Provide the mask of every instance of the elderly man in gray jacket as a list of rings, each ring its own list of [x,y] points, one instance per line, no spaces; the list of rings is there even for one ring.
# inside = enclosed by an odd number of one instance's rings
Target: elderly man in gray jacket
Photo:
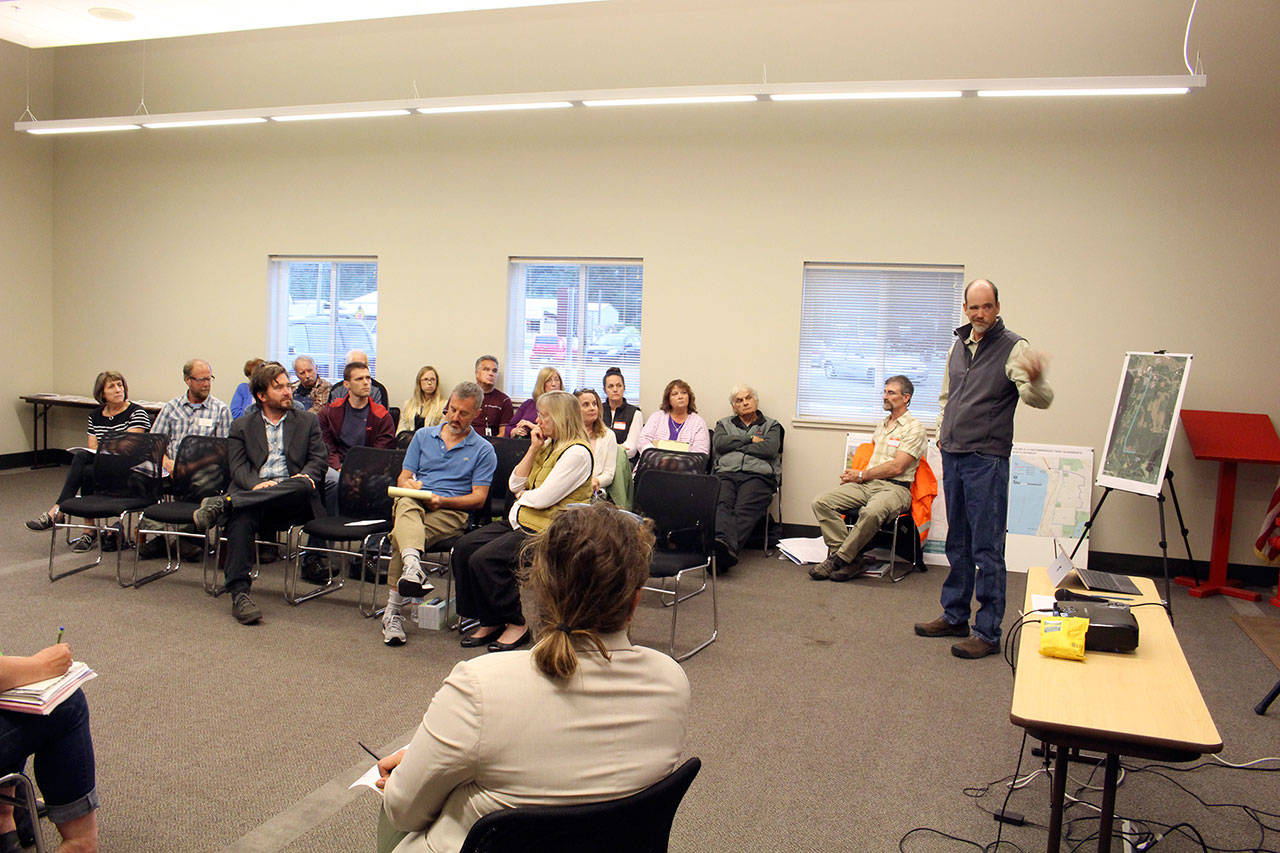
[[[778,422],[759,411],[757,392],[749,386],[740,383],[734,387],[729,398],[735,414],[718,421],[713,433],[714,472],[720,484],[716,518],[715,542],[718,570],[727,570],[737,563],[740,548],[767,510],[779,483],[781,467],[782,428]]]

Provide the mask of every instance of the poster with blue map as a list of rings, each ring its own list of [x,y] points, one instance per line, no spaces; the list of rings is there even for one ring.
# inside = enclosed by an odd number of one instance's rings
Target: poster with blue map
[[[1098,486],[1154,497],[1160,494],[1193,356],[1184,354],[1130,352],[1126,354],[1097,481]]]

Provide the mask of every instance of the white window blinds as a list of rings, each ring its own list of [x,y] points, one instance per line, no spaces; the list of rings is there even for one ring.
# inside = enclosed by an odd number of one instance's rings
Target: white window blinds
[[[804,267],[796,419],[823,422],[866,424],[883,419],[882,394],[884,379],[894,375],[906,375],[915,387],[909,410],[929,426],[936,422],[942,375],[954,328],[961,324],[964,267],[847,263],[806,263]]]
[[[558,369],[568,392],[583,387],[594,388],[604,398],[602,376],[607,367],[618,366],[623,372],[629,400],[639,399],[641,384],[640,369],[643,262],[636,259],[525,258],[510,258],[507,364],[503,366],[503,386],[507,393],[518,399],[530,395],[539,371],[548,365]]]

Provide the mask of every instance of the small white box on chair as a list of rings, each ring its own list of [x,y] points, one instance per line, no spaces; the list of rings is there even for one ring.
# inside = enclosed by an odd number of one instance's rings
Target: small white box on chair
[[[455,600],[451,598],[447,603],[443,598],[435,597],[422,602],[416,606],[415,619],[417,625],[421,628],[435,630],[442,630],[448,626],[449,618],[454,608]]]

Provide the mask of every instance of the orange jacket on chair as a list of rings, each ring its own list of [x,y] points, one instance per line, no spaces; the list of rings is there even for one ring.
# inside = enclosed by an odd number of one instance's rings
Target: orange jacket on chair
[[[932,505],[938,493],[938,481],[926,459],[922,457],[919,462],[911,488],[911,513],[922,543],[926,540],[931,523]],[[875,448],[871,442],[865,442],[857,448],[849,466],[856,469],[865,469]]]

